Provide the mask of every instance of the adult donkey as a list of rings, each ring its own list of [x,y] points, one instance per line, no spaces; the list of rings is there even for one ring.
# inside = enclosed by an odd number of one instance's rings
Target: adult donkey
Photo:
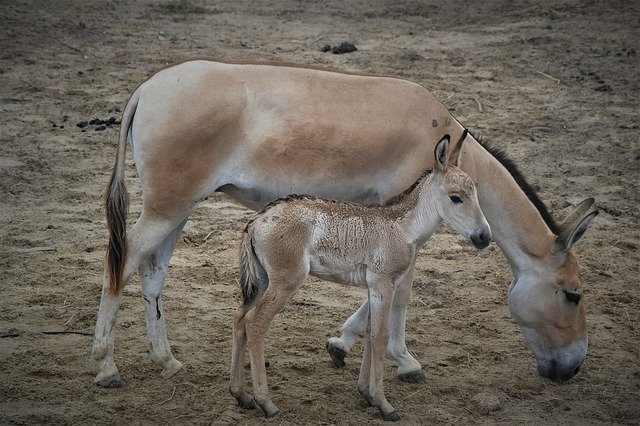
[[[100,368],[94,382],[102,386],[116,387],[122,384],[114,360],[114,331],[122,287],[139,268],[146,313],[151,360],[162,368],[163,377],[170,378],[184,368],[173,356],[167,339],[161,296],[170,257],[186,220],[201,200],[220,190],[255,211],[278,197],[296,193],[348,201],[378,203],[405,190],[432,163],[435,144],[446,134],[457,140],[464,129],[431,93],[419,85],[399,79],[366,76],[276,64],[228,64],[194,60],[161,71],[139,86],[124,111],[116,160],[106,195],[107,220],[110,234],[107,263],[92,353]],[[476,183],[480,205],[492,229],[494,238],[509,260],[515,277],[509,289],[509,308],[536,357],[540,375],[562,382],[576,374],[587,353],[586,321],[578,263],[571,249],[584,233],[597,212],[586,214],[594,200],[585,200],[562,224],[555,224],[543,204],[509,162],[469,136],[462,158],[462,167]],[[404,339],[406,310],[413,278],[409,276],[395,289],[387,353],[399,364],[399,377],[415,381],[424,378],[420,364],[407,352]],[[123,179],[127,139],[131,143],[138,174],[142,183],[142,213],[131,229],[126,232],[127,194]],[[350,339],[357,334],[368,313],[364,305],[344,326]],[[346,350],[351,342],[335,341],[336,346]]]

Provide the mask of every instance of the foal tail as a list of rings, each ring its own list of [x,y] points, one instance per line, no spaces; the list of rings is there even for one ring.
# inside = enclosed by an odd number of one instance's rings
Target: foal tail
[[[139,99],[139,89],[134,92],[127,105],[123,114],[115,163],[105,195],[106,216],[109,233],[109,240],[106,255],[107,268],[109,276],[109,287],[112,294],[118,294],[123,286],[123,279],[124,267],[127,253],[126,236],[126,221],[129,205],[129,198],[124,181],[124,167],[127,139]]]
[[[245,306],[250,305],[256,297],[259,289],[259,283],[262,267],[255,253],[252,242],[253,230],[250,223],[244,228],[240,246],[240,268],[241,284],[243,296],[243,302]]]

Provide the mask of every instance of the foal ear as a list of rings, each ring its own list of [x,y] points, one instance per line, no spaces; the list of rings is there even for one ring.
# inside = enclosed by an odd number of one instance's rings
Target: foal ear
[[[451,149],[450,157],[454,161],[450,163],[457,167],[460,165],[463,150],[462,149],[465,140],[468,134],[468,130],[465,128],[460,138],[456,143]]]
[[[434,151],[435,161],[434,165],[436,170],[443,171],[446,167],[449,156],[450,135],[446,134],[437,144]]]
[[[593,220],[597,215],[600,212],[596,210],[589,214],[580,221],[575,227],[571,227],[563,230],[559,237],[559,241],[562,245],[565,252],[571,250],[582,238]]]

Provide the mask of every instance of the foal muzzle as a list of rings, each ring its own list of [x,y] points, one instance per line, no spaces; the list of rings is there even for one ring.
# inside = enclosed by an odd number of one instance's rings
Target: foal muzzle
[[[477,249],[482,249],[486,248],[489,244],[491,240],[491,234],[488,232],[483,231],[478,233],[471,236],[470,238],[472,242]]]

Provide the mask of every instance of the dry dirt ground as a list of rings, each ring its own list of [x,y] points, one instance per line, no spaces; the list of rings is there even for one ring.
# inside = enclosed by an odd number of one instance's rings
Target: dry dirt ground
[[[94,385],[90,349],[99,300],[106,233],[101,197],[113,162],[119,126],[78,128],[76,123],[94,118],[119,117],[128,97],[140,82],[167,65],[194,58],[290,61],[407,78],[432,90],[461,122],[508,151],[555,214],[561,218],[572,204],[592,195],[601,212],[578,250],[586,291],[590,344],[583,370],[568,383],[560,386],[538,377],[532,355],[506,309],[506,290],[512,274],[504,257],[497,247],[478,253],[443,227],[420,256],[408,323],[408,346],[424,365],[428,378],[424,384],[405,384],[395,378],[395,367],[387,360],[386,393],[407,424],[434,423],[633,424],[640,419],[639,179],[639,1],[499,1],[469,2],[410,1],[235,1],[2,1],[0,26],[0,423],[109,424],[264,423],[260,411],[242,411],[227,393],[231,316],[239,301],[236,255],[238,234],[251,213],[224,196],[212,197],[191,217],[174,257],[164,295],[169,332],[175,355],[187,365],[189,375],[174,381],[163,380],[148,358],[143,304],[137,279],[127,287],[117,325],[116,356],[125,387],[105,390]],[[345,369],[334,368],[323,345],[364,298],[364,291],[310,279],[271,327],[267,349],[272,397],[283,413],[269,423],[382,423],[378,411],[367,407],[355,389],[362,345],[355,346]],[[130,157],[126,177],[132,200],[131,223],[140,211],[139,185]],[[354,41],[358,52],[342,55],[321,52],[322,45]],[[479,396],[500,401],[494,411],[477,403]]]

